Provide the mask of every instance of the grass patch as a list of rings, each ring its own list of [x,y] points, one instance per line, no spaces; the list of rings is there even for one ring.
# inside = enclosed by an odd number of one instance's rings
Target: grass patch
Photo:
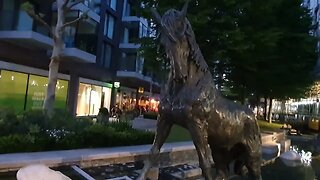
[[[262,131],[279,131],[279,129],[284,125],[282,124],[274,123],[270,123],[266,121],[262,120],[258,120],[258,123],[260,127],[261,132]]]
[[[166,141],[167,143],[170,142],[191,141],[192,140],[190,134],[186,129],[181,127],[177,125],[174,125],[172,128],[170,133]],[[270,123],[266,121],[260,120],[258,120],[258,123],[260,127],[261,131],[279,131],[283,124],[274,123]]]
[[[166,141],[167,143],[170,142],[174,142],[187,141],[191,141],[191,137],[189,132],[186,129],[176,125],[173,125],[173,126],[169,135]]]

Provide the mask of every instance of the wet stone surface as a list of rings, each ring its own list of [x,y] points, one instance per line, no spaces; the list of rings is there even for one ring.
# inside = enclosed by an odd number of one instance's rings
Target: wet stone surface
[[[139,161],[140,162],[133,162],[122,164],[115,164],[104,166],[95,167],[87,168],[80,168],[85,172],[92,177],[97,180],[136,180],[139,175],[139,171],[143,168],[143,163]],[[175,173],[181,173],[195,169],[199,167],[192,165],[184,164],[180,165],[162,168],[159,169],[159,180],[177,180],[181,179],[174,176]],[[52,168],[53,169],[59,171],[71,178],[73,180],[87,180],[69,166],[62,166],[64,167]],[[16,175],[16,171],[12,172],[0,173],[0,180],[14,180]],[[189,178],[181,178],[188,180],[198,179],[198,177],[191,177]]]
[[[118,180],[129,180],[129,178],[133,180],[137,179],[139,175],[139,169],[140,171],[143,167],[143,163],[141,162],[134,162],[130,163],[120,164],[115,164],[104,166],[89,168],[85,168],[81,170],[83,170],[95,179],[97,180],[114,179],[114,178]],[[174,176],[172,175],[176,173],[177,173],[194,169],[197,169],[197,167],[192,165],[185,164],[183,165],[172,166],[170,167],[160,168],[159,173],[159,180],[172,180],[181,179]],[[119,177],[123,177],[122,179]]]

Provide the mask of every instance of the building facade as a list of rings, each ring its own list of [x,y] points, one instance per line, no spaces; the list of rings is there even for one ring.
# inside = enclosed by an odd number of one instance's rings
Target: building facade
[[[64,57],[59,69],[59,78],[56,88],[56,108],[66,108],[76,115],[96,115],[101,107],[110,108],[117,103],[122,108],[133,107],[143,100],[157,99],[160,90],[158,83],[147,75],[151,74],[143,70],[144,59],[138,55],[139,44],[135,44],[136,39],[148,35],[148,22],[144,19],[135,15],[132,7],[137,5],[134,1],[126,0],[85,0],[72,8],[66,17],[66,22],[71,21],[79,17],[82,13],[87,12],[88,18],[82,20],[65,28],[64,40],[65,44]],[[13,107],[18,111],[41,108],[45,97],[48,78],[48,67],[53,45],[53,40],[44,26],[28,16],[22,7],[23,0],[0,0],[0,107]],[[57,20],[55,0],[33,0],[35,9],[50,26],[55,26]]]

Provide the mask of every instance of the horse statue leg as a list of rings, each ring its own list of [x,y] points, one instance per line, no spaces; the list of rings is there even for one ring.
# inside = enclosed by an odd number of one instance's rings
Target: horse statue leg
[[[213,180],[213,176],[211,166],[210,160],[210,156],[208,144],[208,124],[206,120],[202,120],[198,118],[189,118],[190,121],[186,121],[188,122],[187,126],[198,154],[200,168],[202,169],[202,175],[204,176],[205,180]]]
[[[249,178],[253,180],[260,180],[262,179],[261,174],[261,147],[260,140],[255,140],[257,141],[249,142],[247,146],[248,153],[247,157],[245,161],[245,166],[247,167],[249,175]]]
[[[150,151],[150,154],[147,160],[145,161],[144,166],[139,177],[138,176],[137,180],[144,180],[147,178],[146,176],[148,172],[151,168],[155,166],[156,163],[158,163],[160,150],[165,141],[169,134],[173,123],[169,120],[164,119],[162,116],[160,116],[157,123],[157,127],[155,136],[153,144]],[[153,180],[155,179],[150,179]]]
[[[228,179],[229,173],[229,164],[231,161],[230,159],[232,155],[229,152],[226,148],[214,147],[214,143],[209,141],[209,142],[212,152],[213,160],[215,164],[216,174],[217,172],[216,178],[214,179],[219,180]]]

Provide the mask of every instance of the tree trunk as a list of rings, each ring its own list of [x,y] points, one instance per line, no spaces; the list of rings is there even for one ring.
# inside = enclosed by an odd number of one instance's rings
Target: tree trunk
[[[49,66],[49,70],[48,85],[47,92],[43,107],[46,112],[47,112],[49,116],[52,116],[53,114],[55,99],[56,84],[57,84],[59,66],[61,58],[63,55],[65,44],[64,46],[63,37],[63,33],[64,29],[63,27],[65,19],[65,13],[63,8],[64,0],[56,0],[57,6],[57,23],[54,32],[54,38],[53,36],[54,41],[53,48],[50,65]]]
[[[268,105],[267,101],[267,97],[265,95],[264,100],[264,111],[263,116],[264,114],[264,120],[268,121],[267,120],[267,105]]]
[[[269,106],[268,110],[269,108],[268,113],[268,117],[269,123],[272,123],[272,103],[273,99],[271,97],[269,100]]]
[[[49,115],[52,115],[54,107],[55,99],[55,93],[58,76],[58,71],[60,62],[59,59],[52,58],[49,67],[49,74],[47,92],[46,97],[45,99],[43,108],[46,110]]]
[[[256,117],[259,117],[260,113],[260,98],[258,94],[256,97],[256,105],[257,109],[256,113]]]

